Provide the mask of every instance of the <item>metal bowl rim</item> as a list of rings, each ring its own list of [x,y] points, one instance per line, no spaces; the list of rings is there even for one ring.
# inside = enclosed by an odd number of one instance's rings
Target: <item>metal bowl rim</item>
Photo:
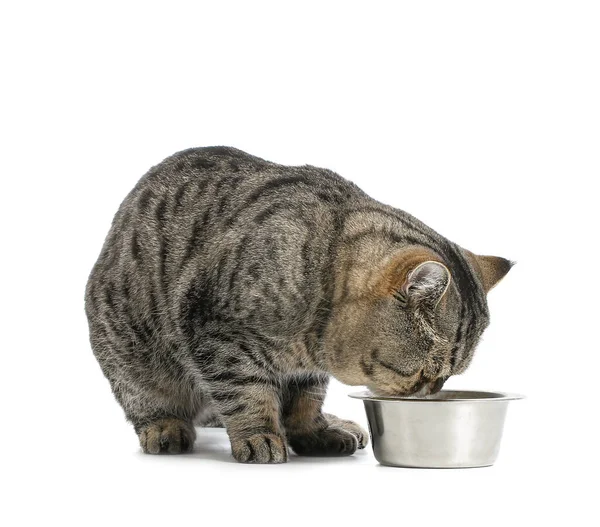
[[[446,392],[464,394],[486,394],[488,397],[463,397],[450,399],[426,398],[416,398],[409,396],[381,396],[375,395],[367,390],[364,391],[351,393],[349,397],[357,399],[374,401],[389,402],[429,403],[479,403],[505,401],[525,399],[524,395],[514,393],[495,391],[473,390],[444,390],[441,392]]]

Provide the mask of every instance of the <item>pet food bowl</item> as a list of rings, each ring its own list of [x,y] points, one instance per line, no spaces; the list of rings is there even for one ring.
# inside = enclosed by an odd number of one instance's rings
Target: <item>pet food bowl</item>
[[[351,397],[363,400],[367,415],[374,454],[379,464],[392,466],[428,468],[461,468],[491,466],[498,456],[508,403],[512,400],[523,399],[521,395],[493,392],[444,390],[424,398],[375,396],[369,392],[353,393]]]

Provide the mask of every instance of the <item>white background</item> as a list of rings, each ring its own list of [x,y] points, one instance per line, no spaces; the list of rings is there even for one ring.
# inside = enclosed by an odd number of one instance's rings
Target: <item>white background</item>
[[[503,2],[108,2],[3,2],[0,11],[1,300],[1,465],[0,522],[4,525],[278,525],[490,525],[591,524],[597,521],[598,417],[598,192],[600,129],[600,20],[597,2],[508,0]],[[84,285],[120,201],[148,168],[177,150],[202,145],[230,145],[279,163],[330,167],[382,201],[407,210],[449,238],[478,253],[500,255],[519,262],[489,297],[492,320],[470,369],[446,387],[524,392],[529,398],[510,406],[501,453],[495,467],[469,470],[413,470],[379,467],[369,449],[350,458],[329,460],[292,458],[286,466],[249,466],[233,464],[223,432],[200,431],[194,455],[157,457],[143,455],[90,350],[83,307]],[[356,388],[334,384],[325,405],[330,411],[366,424],[361,403],[345,396]]]

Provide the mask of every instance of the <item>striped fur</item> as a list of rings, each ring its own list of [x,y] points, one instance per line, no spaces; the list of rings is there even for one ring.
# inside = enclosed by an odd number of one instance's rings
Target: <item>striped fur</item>
[[[399,394],[441,388],[444,379],[467,368],[476,344],[489,320],[485,292],[507,272],[506,260],[489,257],[484,261],[450,242],[407,213],[376,202],[351,183],[330,171],[309,166],[285,167],[227,147],[194,148],[175,154],[150,170],[125,199],[117,213],[86,288],[86,305],[92,349],[118,400],[139,436],[142,448],[149,453],[191,450],[194,440],[193,421],[221,423],[227,428],[235,459],[248,462],[285,462],[288,443],[298,454],[350,454],[366,444],[366,434],[353,423],[322,414],[321,408],[330,374],[347,384],[366,385],[378,392]]]

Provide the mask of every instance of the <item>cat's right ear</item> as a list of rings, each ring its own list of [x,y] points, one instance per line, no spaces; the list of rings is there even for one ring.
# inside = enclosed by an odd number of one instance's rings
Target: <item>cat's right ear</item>
[[[500,282],[512,267],[514,262],[501,257],[493,256],[475,255],[479,267],[485,292],[488,292]]]
[[[513,266],[514,262],[504,258],[495,256],[479,255],[473,253],[469,251],[465,250],[467,256],[480,278],[485,291],[487,293],[500,282]]]

